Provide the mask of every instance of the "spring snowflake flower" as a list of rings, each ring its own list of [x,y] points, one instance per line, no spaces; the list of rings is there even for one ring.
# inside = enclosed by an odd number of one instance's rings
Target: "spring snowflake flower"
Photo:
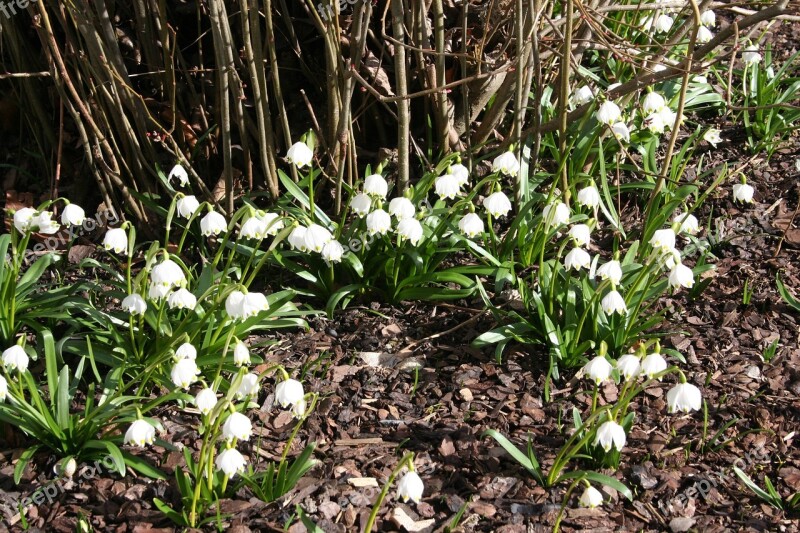
[[[389,213],[398,220],[400,220],[414,217],[416,212],[414,205],[408,198],[402,197],[398,197],[391,200],[389,204]]]
[[[577,195],[577,201],[578,203],[587,207],[594,208],[598,206],[600,202],[600,196],[599,192],[595,186],[591,185],[580,190]]]
[[[619,121],[621,117],[621,111],[617,104],[611,101],[606,101],[601,104],[596,112],[596,117],[598,121],[609,126]]]
[[[184,288],[181,288],[176,291],[169,294],[167,300],[168,305],[170,309],[187,309],[191,310],[195,309],[197,303],[197,299],[191,292]]]
[[[709,27],[714,27],[716,23],[716,16],[714,11],[710,10],[705,10],[707,11],[702,12],[700,17],[701,25]]]
[[[250,216],[242,225],[239,231],[240,238],[258,240],[263,239],[266,235],[266,226],[260,218],[255,216]]]
[[[252,425],[248,417],[238,412],[235,412],[230,414],[223,424],[222,433],[224,439],[228,441],[235,439],[248,441],[252,433]]]
[[[454,176],[460,187],[467,185],[469,181],[469,171],[467,167],[459,163],[457,163],[450,166],[449,170],[450,174]]]
[[[591,262],[591,257],[586,251],[580,248],[574,248],[564,257],[564,265],[565,269],[570,270],[572,269],[577,270],[584,268],[588,269]]]
[[[208,415],[215,407],[218,401],[215,391],[210,388],[203,388],[195,397],[194,402],[198,410],[204,415]]]
[[[602,280],[610,280],[613,285],[619,285],[622,277],[622,270],[619,261],[615,260],[611,260],[598,268],[595,274]]]
[[[626,445],[626,435],[623,427],[614,421],[609,420],[605,422],[598,428],[595,436],[594,445],[602,447],[606,452],[610,451],[612,447],[619,451]]]
[[[570,98],[570,103],[573,107],[577,107],[585,104],[591,102],[594,98],[594,93],[590,87],[586,85],[574,90]]]
[[[302,168],[310,165],[313,158],[313,151],[303,142],[295,142],[289,149],[286,156],[287,160],[298,168]]]
[[[159,300],[165,297],[170,293],[171,289],[169,286],[160,285],[154,284],[150,284],[148,291],[148,298],[155,300]]]
[[[258,391],[258,383],[259,379],[257,374],[250,373],[243,376],[239,386],[235,394],[236,398],[240,399],[248,396],[255,395]]]
[[[616,361],[615,366],[619,373],[627,380],[634,379],[640,374],[641,366],[639,357],[633,354],[625,354]]]
[[[176,362],[185,359],[196,360],[197,356],[197,351],[195,347],[190,343],[186,342],[186,343],[181,344],[175,352],[175,358]]]
[[[676,265],[681,262],[681,255],[680,251],[676,248],[672,248],[663,252],[663,257],[664,263],[663,265],[666,270],[671,270]]]
[[[408,471],[399,481],[397,487],[397,497],[405,502],[412,501],[415,503],[419,503],[422,497],[424,490],[424,483],[418,474],[413,471]]]
[[[37,210],[29,207],[24,207],[14,212],[13,221],[15,228],[21,233],[26,233],[30,229],[32,221],[37,214]]]
[[[136,293],[125,296],[121,303],[121,308],[125,311],[132,315],[143,315],[147,309],[147,304],[143,297]]]
[[[304,239],[306,248],[310,251],[320,253],[326,244],[331,241],[333,237],[329,230],[317,224],[312,224],[305,230]]]
[[[545,221],[547,226],[559,226],[569,222],[570,215],[570,211],[568,206],[562,202],[557,202],[548,204],[543,209],[543,218]]]
[[[666,106],[666,101],[662,95],[658,93],[654,92],[649,92],[644,98],[642,102],[642,109],[644,114],[647,115],[658,112]]]
[[[44,234],[51,235],[56,233],[60,230],[60,226],[57,222],[52,220],[52,212],[48,211],[39,212],[31,221],[30,227],[39,233]]]
[[[590,508],[594,508],[600,506],[603,502],[603,497],[602,493],[593,487],[590,486],[585,489],[580,498],[579,501],[580,506]]]
[[[243,455],[234,448],[229,448],[220,452],[215,459],[215,464],[216,468],[229,478],[233,479],[236,475],[244,472],[246,461]]]
[[[297,419],[301,419],[306,413],[307,407],[307,403],[305,399],[295,403],[292,409],[293,418]]]
[[[678,233],[685,233],[693,235],[699,232],[700,228],[698,219],[692,214],[688,214],[678,213],[673,219],[673,223],[679,224]]]
[[[250,364],[251,360],[249,348],[245,344],[238,340],[233,352],[233,360],[235,365],[239,367],[245,365]]]
[[[674,19],[666,14],[661,14],[655,19],[654,26],[656,33],[666,33],[670,31],[674,23]]]
[[[8,371],[16,370],[20,372],[24,372],[27,370],[29,363],[29,358],[24,349],[20,345],[15,345],[2,352],[2,360],[3,364]]]
[[[54,465],[53,469],[55,474],[71,479],[75,473],[77,468],[77,463],[73,457],[69,457],[68,459],[63,459]]]
[[[185,168],[180,164],[176,164],[171,170],[168,176],[168,181],[172,181],[173,178],[178,180],[180,186],[184,187],[189,184],[189,177],[187,172]]]
[[[64,226],[82,226],[85,220],[85,210],[78,205],[70,203],[70,204],[65,205],[61,215],[61,221]]]
[[[0,402],[5,401],[6,398],[8,393],[8,385],[6,380],[1,374],[0,376]]]
[[[200,221],[201,234],[206,237],[213,235],[216,236],[227,230],[227,222],[224,216],[211,210]]]
[[[340,263],[344,254],[344,248],[339,242],[335,240],[330,240],[323,248],[321,252],[322,258],[326,261],[330,263]]]
[[[307,252],[308,249],[305,238],[308,229],[302,226],[296,226],[291,232],[288,237],[288,241],[291,247],[302,252]]]
[[[591,239],[591,230],[589,226],[585,224],[576,224],[571,227],[568,234],[574,241],[577,246],[584,246],[590,243]]]
[[[381,174],[373,174],[366,177],[364,184],[364,192],[372,196],[382,198],[386,198],[388,191],[388,184]]]
[[[180,359],[173,367],[171,373],[172,382],[178,387],[182,389],[188,389],[190,385],[197,381],[197,376],[201,373],[194,359]]]
[[[612,290],[604,296],[601,302],[601,307],[606,314],[609,315],[616,313],[620,315],[625,315],[627,312],[627,307],[624,299],[618,291]]]
[[[520,168],[520,164],[517,158],[513,152],[508,151],[496,157],[493,161],[493,172],[498,172],[513,177],[517,175]]]
[[[260,212],[256,215],[263,224],[267,235],[274,236],[282,229],[285,227],[284,223],[279,214],[267,212]]]
[[[666,370],[668,366],[666,361],[660,353],[654,352],[654,353],[647,355],[641,363],[641,374],[645,376],[649,379],[651,379],[657,374]]]
[[[304,399],[305,395],[304,389],[302,383],[293,379],[288,379],[277,383],[275,390],[275,401],[284,408],[296,404]]]
[[[512,208],[511,202],[503,192],[500,191],[493,193],[484,199],[483,204],[484,208],[495,218],[507,215]]]
[[[598,384],[610,378],[612,369],[612,365],[608,362],[604,356],[597,356],[589,361],[583,368],[584,375]]]
[[[711,128],[703,134],[703,139],[710,144],[711,144],[715,149],[718,143],[722,142],[721,134],[721,130],[715,128]]]
[[[672,413],[679,411],[687,413],[693,410],[701,410],[702,396],[700,390],[694,385],[687,383],[679,383],[668,392],[667,397],[668,411]]]
[[[245,295],[242,291],[235,290],[228,295],[225,302],[225,308],[228,315],[235,320],[243,318],[243,312],[242,305]]]
[[[460,192],[460,185],[458,180],[453,174],[445,174],[435,179],[435,193],[442,199],[454,199]]]
[[[350,208],[360,217],[362,217],[369,213],[371,208],[372,202],[370,196],[364,193],[359,193],[352,198],[350,202]]]
[[[397,234],[401,237],[409,241],[412,245],[417,246],[423,235],[423,228],[419,221],[414,218],[406,218],[399,221],[397,225]]]
[[[617,122],[611,125],[611,130],[616,139],[629,143],[630,141],[630,130],[628,126],[625,122]]]
[[[666,126],[664,121],[662,117],[659,113],[653,113],[644,118],[643,125],[652,133],[658,135],[665,133]]]
[[[655,249],[660,249],[664,254],[675,248],[676,236],[674,231],[670,228],[655,231],[653,236],[648,243]]]
[[[668,282],[671,287],[677,289],[682,287],[691,288],[694,284],[694,278],[692,269],[680,263],[675,264],[672,268],[668,278]]]
[[[742,54],[742,58],[746,65],[753,65],[758,63],[762,60],[762,56],[759,52],[759,48],[757,44],[753,44],[748,46]]]
[[[704,26],[698,27],[697,36],[697,43],[701,44],[705,44],[711,41],[713,37],[711,30]]]
[[[746,203],[753,203],[754,189],[751,185],[744,183],[738,183],[733,186],[733,196],[734,200],[739,202]]]
[[[179,265],[170,259],[166,259],[152,267],[151,275],[151,283],[171,288],[185,286],[186,282],[185,274]]]
[[[387,212],[382,209],[377,209],[367,215],[366,219],[367,231],[369,235],[375,235],[377,234],[382,235],[388,232],[391,228],[391,217]]]
[[[188,219],[199,209],[200,205],[198,199],[193,195],[189,195],[187,196],[183,196],[179,198],[176,204],[176,209],[179,216]]]
[[[475,213],[468,213],[458,222],[459,229],[462,233],[471,238],[478,236],[484,232],[484,224],[481,218]]]
[[[266,297],[263,293],[255,292],[247,292],[241,300],[241,315],[243,320],[255,316],[262,311],[266,311],[270,308]]]
[[[124,444],[133,444],[143,449],[146,445],[153,444],[155,437],[155,428],[147,420],[140,419],[133,422],[129,427],[124,436]]]

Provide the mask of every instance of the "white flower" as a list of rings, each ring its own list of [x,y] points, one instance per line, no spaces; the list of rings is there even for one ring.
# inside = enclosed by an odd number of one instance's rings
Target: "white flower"
[[[227,230],[227,222],[224,216],[218,213],[211,211],[204,216],[200,221],[201,234],[207,237],[213,235],[218,235]]]
[[[261,213],[260,212],[256,214],[257,218],[261,221],[264,226],[266,234],[274,237],[280,230],[284,228],[284,223],[279,214],[267,212]]]
[[[383,235],[391,229],[391,217],[387,212],[382,209],[376,209],[367,215],[366,220],[367,230],[369,235],[377,235],[375,234]]]
[[[600,202],[600,197],[599,192],[595,186],[591,185],[580,190],[577,195],[577,201],[578,203],[587,207],[594,208],[598,206]]]
[[[469,237],[473,238],[483,233],[484,231],[484,224],[481,218],[475,213],[468,213],[459,221],[458,226],[460,231]]]
[[[195,309],[197,303],[197,299],[191,292],[184,288],[181,288],[176,291],[169,294],[167,300],[168,305],[170,309],[187,309],[191,310]]]
[[[184,187],[189,184],[189,177],[187,172],[184,167],[180,164],[176,164],[171,170],[168,176],[168,181],[170,181],[175,177],[178,181],[180,186]]]
[[[31,228],[36,228],[35,231],[39,233],[51,235],[56,233],[61,229],[57,222],[52,220],[52,212],[48,211],[41,211],[30,222]]]
[[[229,448],[220,452],[215,459],[215,465],[218,470],[223,472],[227,477],[232,479],[238,474],[244,472],[246,461],[244,457],[240,452],[233,448]]]
[[[680,263],[676,263],[672,268],[668,278],[668,282],[671,287],[677,289],[681,287],[690,288],[694,285],[694,278],[692,269]]]
[[[417,246],[423,235],[423,228],[419,221],[414,218],[406,218],[399,221],[397,227],[397,232],[399,236],[409,241],[412,245]]]
[[[364,184],[364,192],[372,196],[383,198],[385,198],[388,193],[388,184],[381,174],[373,174],[366,177]]]
[[[186,342],[179,346],[175,353],[175,360],[178,361],[185,359],[196,360],[197,356],[197,351],[195,347],[190,343]]]
[[[569,222],[570,215],[570,211],[568,206],[562,202],[558,202],[547,204],[543,209],[543,217],[547,226],[559,226]]]
[[[290,405],[294,405],[304,399],[305,395],[302,383],[293,379],[287,379],[277,384],[275,390],[275,401],[284,408]]]
[[[5,401],[6,398],[8,393],[8,387],[6,379],[1,375],[0,376],[0,402]]]
[[[570,98],[570,103],[573,107],[577,107],[587,103],[594,99],[594,93],[590,87],[585,85],[575,90],[574,90]]]
[[[601,446],[607,453],[613,448],[620,452],[626,443],[626,435],[623,427],[614,421],[609,420],[600,425],[595,435],[594,446]]]
[[[313,157],[313,151],[303,142],[295,142],[289,149],[286,156],[287,160],[298,168],[302,168],[311,164]]]
[[[186,278],[184,273],[180,266],[170,259],[166,259],[160,263],[153,266],[151,273],[151,282],[154,284],[169,287],[180,287],[186,285]]]
[[[27,369],[29,364],[29,358],[24,349],[20,345],[15,345],[2,352],[2,361],[7,370],[17,370],[24,373]]]
[[[625,354],[616,361],[615,366],[619,373],[627,380],[637,377],[640,373],[640,358],[633,354]]]
[[[424,483],[418,474],[413,471],[408,471],[399,481],[397,487],[397,497],[405,502],[412,501],[416,503],[419,503],[424,491]]]
[[[368,194],[363,193],[359,193],[352,198],[350,202],[350,207],[359,217],[363,217],[365,215],[370,212],[372,201]]]
[[[624,299],[618,291],[612,290],[604,296],[601,302],[601,307],[606,314],[609,315],[615,313],[622,315],[627,314],[627,307]]]
[[[759,52],[759,47],[755,44],[748,46],[742,54],[742,58],[744,62],[748,65],[752,65],[758,63],[762,60],[762,56]]]
[[[675,248],[676,236],[674,230],[671,228],[668,228],[655,231],[653,236],[648,243],[655,249],[660,249],[664,254]]]
[[[56,475],[71,479],[75,473],[77,468],[77,463],[73,457],[68,457],[70,458],[65,458],[59,461],[54,465],[53,470]]]
[[[681,256],[680,252],[676,248],[672,248],[662,252],[664,256],[664,269],[671,270],[676,265],[681,262]]]
[[[134,293],[126,296],[121,303],[121,308],[125,311],[132,315],[143,315],[147,309],[147,304],[142,296]]]
[[[619,285],[622,275],[622,270],[619,261],[615,260],[611,260],[598,268],[595,274],[603,280],[610,280],[613,285]]]
[[[493,172],[499,172],[512,177],[516,176],[520,168],[520,164],[517,158],[513,152],[508,151],[496,157],[493,161]]]
[[[733,186],[733,194],[734,200],[739,202],[746,203],[753,203],[754,188],[748,184],[744,183],[738,183]]]
[[[252,425],[248,417],[238,412],[235,412],[230,414],[223,424],[222,433],[224,439],[228,441],[235,439],[248,441],[252,433]]]
[[[459,163],[449,166],[449,173],[454,176],[458,182],[459,186],[464,186],[468,184],[469,180],[469,171],[467,167]]]
[[[217,396],[213,389],[209,388],[203,388],[195,397],[194,402],[199,411],[204,415],[208,414],[213,410],[217,403]]]
[[[21,233],[25,233],[30,229],[32,221],[37,214],[37,210],[29,207],[24,207],[14,212],[13,220],[15,228]]]
[[[144,448],[146,444],[153,444],[155,437],[155,428],[147,420],[140,419],[133,422],[129,427],[124,436],[124,444],[133,444],[139,447]]]
[[[320,253],[324,246],[333,239],[333,237],[329,230],[317,224],[311,224],[306,230],[304,236],[304,240],[307,250]]]
[[[591,230],[588,225],[584,224],[576,224],[571,227],[568,234],[574,241],[577,246],[583,246],[589,244],[591,240]]]
[[[686,233],[692,235],[696,234],[700,229],[698,220],[693,214],[688,214],[678,213],[673,219],[673,223],[680,224],[678,231],[678,233]]]
[[[193,195],[189,195],[187,196],[183,196],[179,198],[176,204],[176,209],[179,216],[188,219],[199,209],[200,205],[198,199]]]
[[[658,112],[658,116],[660,117],[663,124],[666,129],[672,129],[675,124],[677,117],[677,113],[667,106],[663,108]]]
[[[337,263],[341,262],[344,253],[344,249],[342,245],[336,240],[332,240],[325,245],[322,250],[321,254],[324,260],[330,263]]]
[[[715,12],[711,10],[707,10],[702,12],[700,18],[701,24],[705,26],[712,27],[716,25],[716,19]]]
[[[606,92],[610,92],[619,87],[623,84],[622,83],[616,82],[614,83],[612,83],[607,87]]]
[[[582,507],[593,508],[600,506],[603,502],[603,494],[593,487],[589,486],[584,491],[579,500],[579,503]]]
[[[293,418],[299,419],[305,416],[307,408],[307,403],[305,399],[296,402],[292,408]]]
[[[612,365],[608,362],[604,356],[597,356],[591,360],[583,367],[583,371],[586,376],[597,384],[609,379],[612,369]]]
[[[721,134],[721,130],[715,128],[711,128],[703,134],[703,138],[705,141],[710,143],[715,148],[718,143],[722,142]]]
[[[588,268],[591,262],[591,257],[586,251],[580,248],[574,248],[564,257],[564,267],[568,270],[574,269],[575,270],[579,270],[582,268]]]
[[[251,360],[250,356],[250,352],[247,346],[243,343],[241,341],[237,341],[236,345],[233,352],[233,360],[235,365],[239,367],[244,366],[242,365],[250,364]]]
[[[674,19],[666,14],[660,14],[656,19],[654,25],[655,29],[657,33],[665,33],[669,32],[672,27],[674,23]]]
[[[644,118],[643,124],[650,132],[658,135],[663,134],[666,128],[665,122],[662,117],[659,113],[653,113]]]
[[[305,238],[307,231],[306,227],[300,226],[296,226],[290,233],[288,237],[288,241],[291,247],[298,250],[302,252],[308,251],[308,248],[306,244]]]
[[[641,374],[645,376],[649,379],[651,379],[657,374],[667,369],[667,362],[660,353],[652,353],[645,357],[641,364]]]
[[[687,383],[680,383],[667,392],[667,398],[668,410],[671,414],[676,411],[687,413],[693,410],[700,410],[702,402],[702,396],[700,390],[694,385]]]
[[[265,295],[263,293],[253,292],[248,292],[243,296],[241,303],[241,315],[243,319],[246,319],[255,316],[261,312],[269,309],[269,305]]]
[[[666,102],[664,98],[661,94],[654,92],[649,92],[644,98],[642,102],[642,109],[644,114],[647,115],[660,111],[664,107],[666,106]]]
[[[713,37],[713,33],[705,26],[698,27],[697,38],[697,43],[701,44],[705,44],[711,41]]]
[[[621,116],[621,110],[613,101],[606,101],[600,105],[596,113],[596,117],[598,121],[604,124],[611,125],[614,123],[619,121]]]
[[[454,199],[460,192],[460,186],[459,182],[455,176],[451,174],[445,174],[435,179],[435,192],[442,199]]]
[[[171,287],[163,285],[157,285],[151,283],[148,290],[148,298],[155,300],[159,300],[167,296],[171,292]]]
[[[252,239],[256,240],[263,239],[266,235],[266,226],[260,217],[252,216],[243,223],[239,231],[240,238],[245,239]]]
[[[390,201],[388,210],[390,214],[400,220],[414,217],[416,211],[414,205],[408,198],[402,197],[397,197]]]
[[[70,203],[70,204],[65,205],[61,215],[61,221],[63,225],[70,226],[81,226],[85,220],[85,211],[79,205]]]
[[[625,142],[630,142],[630,130],[628,126],[625,122],[615,122],[611,127],[611,130],[615,137],[616,138]]]
[[[236,290],[228,295],[225,302],[225,308],[228,315],[234,320],[244,318],[242,304],[245,296],[243,292]]]
[[[235,394],[237,398],[241,399],[247,396],[253,395],[258,392],[258,375],[251,373],[243,376],[239,386]]]
[[[172,382],[178,387],[184,389],[188,389],[190,385],[196,381],[200,371],[194,359],[180,359],[173,367],[171,373]]]
[[[667,69],[668,68],[664,65],[660,63],[652,65],[652,69],[654,73],[662,72],[663,71]]]
[[[492,216],[497,217],[506,216],[512,207],[511,202],[503,192],[499,191],[489,195],[489,196],[484,199],[483,204],[484,207]]]
[[[128,255],[128,235],[123,228],[112,228],[106,232],[106,234],[103,240],[103,247],[107,250],[114,250],[115,253]]]

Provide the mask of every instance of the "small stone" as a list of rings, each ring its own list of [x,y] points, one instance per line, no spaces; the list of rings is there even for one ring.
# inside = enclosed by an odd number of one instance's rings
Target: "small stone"
[[[684,533],[690,529],[694,525],[696,521],[694,519],[686,517],[676,517],[670,521],[669,525],[670,529],[673,533]]]

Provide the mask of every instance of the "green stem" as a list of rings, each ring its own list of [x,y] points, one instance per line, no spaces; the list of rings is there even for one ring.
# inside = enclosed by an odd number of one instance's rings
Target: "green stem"
[[[407,465],[413,470],[413,453],[407,453],[401,460],[392,472],[377,499],[372,509],[371,513],[364,529],[364,533],[371,533],[376,518],[382,504],[394,480],[403,467]]]

